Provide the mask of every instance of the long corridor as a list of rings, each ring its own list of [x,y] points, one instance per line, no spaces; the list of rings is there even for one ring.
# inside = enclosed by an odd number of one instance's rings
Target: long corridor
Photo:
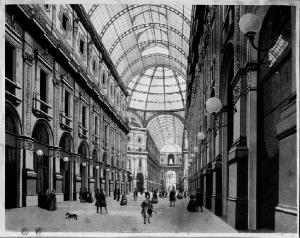
[[[19,232],[24,228],[28,228],[29,234],[35,234],[35,231],[38,227],[42,233],[47,232],[81,232],[130,233],[199,233],[234,233],[236,231],[223,221],[205,208],[202,213],[189,213],[186,208],[189,200],[188,198],[176,201],[176,207],[169,207],[169,198],[160,198],[158,204],[154,204],[154,209],[157,213],[152,216],[151,224],[143,224],[143,220],[141,214],[141,206],[144,196],[139,194],[137,201],[133,201],[133,195],[128,195],[128,206],[120,206],[119,203],[111,198],[108,198],[108,214],[104,214],[96,213],[96,208],[93,203],[68,202],[58,203],[58,209],[55,211],[50,211],[35,207],[31,207],[11,209],[6,210],[6,231],[12,231]],[[79,220],[69,220],[65,219],[65,212],[77,213]]]

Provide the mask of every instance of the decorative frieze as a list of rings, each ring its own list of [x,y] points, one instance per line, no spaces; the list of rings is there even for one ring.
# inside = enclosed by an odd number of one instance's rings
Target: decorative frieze
[[[33,55],[29,57],[30,60],[26,60],[24,64],[24,110],[25,114],[24,121],[24,131],[25,135],[30,136],[31,136],[31,117],[32,97],[32,72],[32,68],[31,63],[33,59]],[[28,54],[25,54],[25,58],[27,56],[27,57],[30,55]],[[30,62],[30,64],[27,63]]]

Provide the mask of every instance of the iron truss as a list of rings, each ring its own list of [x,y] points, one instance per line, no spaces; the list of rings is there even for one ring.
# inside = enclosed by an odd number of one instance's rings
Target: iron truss
[[[110,26],[120,17],[128,12],[129,12],[135,9],[142,7],[146,5],[131,5],[126,8],[122,10],[112,17],[111,18],[107,24],[104,27],[100,33],[99,36],[102,37]],[[190,20],[181,12],[174,8],[170,6],[164,5],[151,5],[153,4],[149,5],[146,6],[150,6],[161,8],[163,8],[175,14],[180,16],[189,26],[190,24]],[[94,4],[88,13],[89,17],[92,18],[93,13],[94,13],[99,5],[100,4]]]
[[[126,31],[114,41],[111,47],[108,52],[111,55],[117,45],[121,42],[123,38],[132,33],[140,29],[151,28],[155,27],[164,28],[172,31],[183,39],[187,44],[189,43],[189,39],[185,36],[178,30],[166,24],[158,23],[150,22],[152,23],[141,24],[129,29],[129,30]]]
[[[143,59],[152,58],[156,56],[165,57],[163,58],[168,58],[170,60],[174,61],[179,64],[182,68],[186,70],[186,65],[184,64],[179,60],[169,55],[161,54],[155,53],[157,54],[145,55],[147,56],[142,56],[142,58],[138,58],[130,63],[126,68],[121,74],[122,79],[126,73],[133,65],[137,63],[142,59],[143,60]],[[125,83],[126,85],[126,82]]]
[[[140,47],[144,49],[151,46],[153,44],[160,44],[168,48],[171,47],[177,50],[187,59],[188,57],[187,53],[180,47],[177,45],[171,42],[162,40],[148,40],[150,41],[145,41],[141,42],[138,44],[134,45],[124,52],[119,58],[116,62],[115,65],[117,67],[124,57],[133,50]]]

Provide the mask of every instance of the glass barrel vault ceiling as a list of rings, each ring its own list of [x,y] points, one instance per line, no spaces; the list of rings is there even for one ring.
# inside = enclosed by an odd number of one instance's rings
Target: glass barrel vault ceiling
[[[129,82],[128,87],[129,94],[131,95],[129,101],[129,108],[146,111],[169,110],[176,110],[183,109],[185,104],[186,82],[184,78],[180,75],[174,71],[164,67],[152,67],[141,73],[137,75]]]
[[[143,114],[144,121],[154,111],[166,112],[166,115],[161,115],[154,118],[150,121],[147,127],[151,135],[159,149],[166,145],[175,144],[182,146],[183,128],[183,122],[176,117],[168,115],[167,111],[179,112],[181,115],[185,107],[186,79],[186,71],[189,46],[191,11],[192,5],[164,5],[146,4],[138,5],[116,4],[95,4],[91,5],[85,4],[83,6],[99,35],[119,74],[123,82],[127,87],[130,94],[128,104],[129,108],[137,110],[138,115]]]

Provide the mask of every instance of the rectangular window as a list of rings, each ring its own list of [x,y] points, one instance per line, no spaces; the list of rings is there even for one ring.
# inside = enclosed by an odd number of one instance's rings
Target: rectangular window
[[[84,52],[84,41],[82,40],[80,40],[80,48],[79,49],[81,54],[85,53]]]
[[[94,131],[95,135],[98,135],[97,131],[98,133],[98,118],[96,115],[95,120],[95,129],[94,127],[95,133]]]
[[[93,62],[92,68],[95,73],[96,70],[96,61],[94,59]]]
[[[143,167],[142,166],[142,161],[143,160],[139,159],[139,168]]]
[[[106,124],[104,127],[104,136],[106,143],[108,140],[108,127]]]
[[[82,106],[82,127],[86,128],[86,107],[84,106]]]
[[[65,91],[65,114],[68,118],[70,115],[69,107],[69,103],[70,93],[66,91]]]
[[[45,71],[41,69],[40,72],[40,99],[41,101],[46,103],[47,101],[47,75]],[[48,113],[48,109],[47,105],[46,105],[43,103],[41,103],[41,108],[39,109],[46,113]]]
[[[15,81],[13,80],[14,78],[14,47],[10,44],[6,42],[5,45],[5,77],[11,80],[11,81]]]
[[[68,17],[64,14],[63,13],[62,22],[62,26],[65,31],[67,31]]]

